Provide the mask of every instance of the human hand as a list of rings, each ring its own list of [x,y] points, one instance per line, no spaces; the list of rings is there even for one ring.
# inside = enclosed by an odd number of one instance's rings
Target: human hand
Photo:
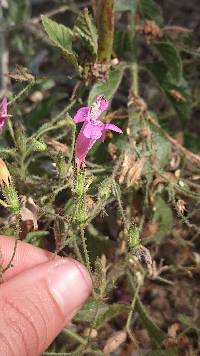
[[[38,356],[43,352],[81,307],[91,293],[92,286],[90,277],[85,267],[78,262],[70,258],[54,258],[51,253],[23,242],[19,241],[17,247],[16,254],[12,263],[13,266],[4,273],[3,278],[3,282],[0,286],[0,355],[7,356]],[[3,267],[5,267],[9,261],[13,252],[15,240],[9,237],[0,236],[0,246],[1,260],[3,260]]]

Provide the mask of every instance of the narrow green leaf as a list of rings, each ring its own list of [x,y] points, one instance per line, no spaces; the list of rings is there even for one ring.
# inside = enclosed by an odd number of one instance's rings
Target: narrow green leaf
[[[126,310],[130,308],[125,304],[117,303],[113,303],[115,304],[107,304],[108,309],[103,314],[99,315],[96,322],[96,326],[95,326],[97,330],[101,327],[107,322],[116,316],[120,314]]]
[[[179,82],[181,78],[182,74],[182,63],[179,54],[173,44],[169,42],[163,42],[159,41],[161,42],[156,42],[154,45],[159,52],[168,69],[176,81]]]
[[[41,15],[42,22],[43,26],[54,46],[61,50],[61,51],[69,63],[73,65],[78,72],[80,69],[78,64],[77,57],[76,53],[73,51],[72,46],[72,39],[73,33],[69,28],[50,19],[46,16],[45,15]]]
[[[158,241],[159,241],[169,232],[171,227],[172,227],[173,221],[173,217],[171,208],[169,207],[161,196],[157,196],[157,197],[156,201],[154,205],[155,212],[153,218],[153,223],[158,223],[159,225],[158,231],[156,233],[153,237],[153,240]]]
[[[107,81],[107,82],[100,81],[94,85],[90,92],[88,100],[88,105],[91,105],[95,100],[96,96],[100,94],[104,94],[107,100],[110,100],[113,96],[117,90],[120,84],[124,72],[125,66],[126,65],[122,64],[115,69],[110,71],[109,77]]]
[[[76,35],[79,39],[85,41],[88,46],[91,52],[96,55],[97,53],[97,30],[92,18],[88,12],[88,10],[86,7],[80,14],[77,18],[73,31],[75,37]]]
[[[134,14],[135,14],[137,6],[137,1],[135,0],[116,0],[115,7],[115,11],[121,11],[119,12],[126,11],[131,11],[133,15]]]
[[[161,14],[161,10],[159,6],[156,2],[157,1],[151,0],[140,0],[139,4],[141,12],[142,12],[143,16],[148,18],[156,22],[157,24],[162,25],[163,21],[163,18]]]
[[[94,298],[91,297],[86,303],[83,307],[78,313],[75,318],[75,320],[83,322],[87,322],[91,323],[93,321],[96,314],[98,308],[98,312],[96,318],[96,323],[95,328],[99,329],[101,327],[108,321],[128,308],[129,308],[127,305],[123,304],[116,303],[112,304],[106,304],[102,302],[101,303],[97,302]]]
[[[137,311],[139,315],[141,321],[144,326],[147,330],[150,336],[157,345],[160,345],[165,338],[165,335],[161,329],[154,323],[143,304],[139,298],[139,297],[136,299],[136,303],[135,308]]]

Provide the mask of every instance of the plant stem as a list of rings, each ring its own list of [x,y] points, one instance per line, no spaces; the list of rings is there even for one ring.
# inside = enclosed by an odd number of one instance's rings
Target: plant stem
[[[80,336],[76,333],[70,329],[68,328],[64,328],[63,333],[66,335],[71,337],[79,343],[83,345],[86,345],[87,343],[87,339],[84,338]]]
[[[89,273],[90,273],[91,278],[92,278],[92,274],[91,269],[89,257],[87,249],[86,239],[85,236],[84,225],[82,224],[80,224],[80,232],[81,238],[83,249],[86,265],[87,268]]]
[[[11,257],[10,260],[6,266],[1,272],[2,274],[6,272],[12,265],[13,260],[15,256],[18,242],[19,241],[20,227],[20,214],[16,214],[16,236],[13,252]]]
[[[109,64],[110,62],[112,51],[113,46],[114,24],[114,10],[113,12],[114,1],[112,0],[100,0],[98,9],[97,14],[98,37],[98,62],[101,63]]]

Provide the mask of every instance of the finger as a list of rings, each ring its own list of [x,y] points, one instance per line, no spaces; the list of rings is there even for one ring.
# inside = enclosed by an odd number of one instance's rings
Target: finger
[[[91,280],[85,267],[75,260],[66,258],[62,258],[44,263],[18,275],[2,285],[0,291],[0,331],[0,355],[19,356],[38,356],[44,351],[66,324],[74,315],[88,297],[91,292]]]
[[[37,265],[48,261],[53,258],[53,254],[45,250],[36,247],[25,242],[19,241],[17,244],[17,249],[14,258],[12,262],[12,267],[5,272],[3,276],[4,281],[5,281],[24,271]],[[15,238],[6,236],[0,236],[0,247],[1,261],[0,263],[3,268],[5,268],[9,262],[13,253],[15,244]]]

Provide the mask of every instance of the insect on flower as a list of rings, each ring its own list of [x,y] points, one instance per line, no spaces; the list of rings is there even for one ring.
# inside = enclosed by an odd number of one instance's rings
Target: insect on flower
[[[2,102],[0,106],[0,129],[2,129],[3,128],[8,115],[7,114],[7,98],[4,96],[2,100]]]
[[[75,150],[75,162],[78,168],[84,163],[87,154],[97,140],[104,141],[105,137],[106,130],[111,130],[121,134],[124,132],[120,128],[115,125],[108,123],[104,123],[99,120],[100,116],[108,107],[109,103],[103,95],[99,95],[94,103],[89,107],[83,107],[79,109],[74,117],[73,121],[77,124],[83,122],[83,125],[81,129],[77,138]]]

